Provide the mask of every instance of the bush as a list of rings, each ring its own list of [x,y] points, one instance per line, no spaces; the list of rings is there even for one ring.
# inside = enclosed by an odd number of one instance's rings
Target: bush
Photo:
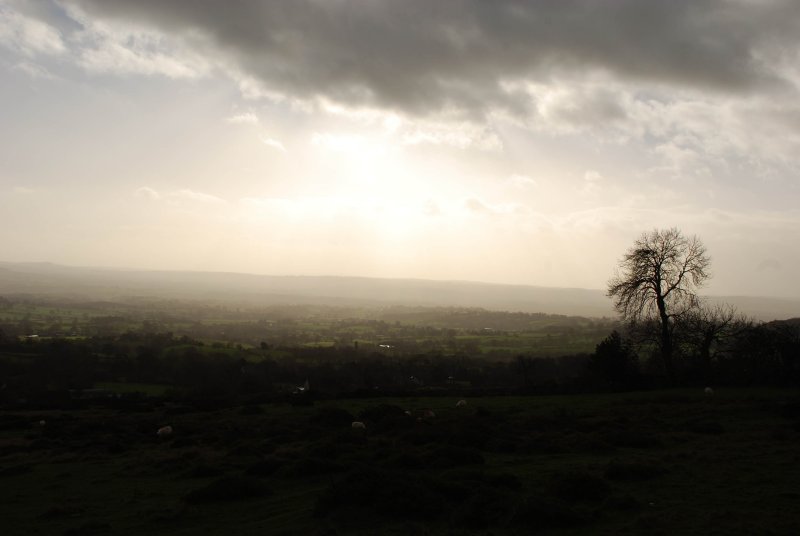
[[[260,415],[266,413],[260,406],[256,405],[246,405],[239,410],[239,414],[247,416],[250,415]]]
[[[366,421],[371,429],[380,432],[387,432],[400,429],[409,428],[415,424],[414,419],[407,415],[401,407],[393,405],[381,404],[364,409],[359,414],[359,420]]]
[[[719,435],[723,434],[725,430],[721,424],[715,421],[705,421],[702,420],[698,421],[691,421],[686,424],[686,429],[693,433],[707,435]]]
[[[349,426],[355,419],[351,413],[341,408],[325,407],[317,410],[309,417],[309,422],[316,425],[335,428]]]
[[[4,468],[0,468],[0,477],[6,477],[15,476],[28,473],[32,471],[32,468],[30,464],[19,464]]]
[[[220,468],[209,465],[204,462],[199,462],[191,469],[185,474],[186,477],[191,478],[206,478],[210,477],[219,476],[223,472]]]
[[[509,523],[515,512],[518,499],[506,490],[484,486],[476,489],[473,494],[453,511],[452,521],[454,525],[472,529],[485,529],[494,525],[505,525]]]
[[[415,449],[405,449],[398,455],[391,458],[390,462],[393,466],[404,469],[445,469],[467,465],[481,465],[485,463],[484,456],[476,449],[451,446],[442,446],[431,450]]]
[[[589,365],[590,369],[602,377],[612,389],[629,389],[637,385],[639,378],[639,367],[638,358],[628,342],[624,341],[619,333],[615,329],[609,336],[598,344],[594,353],[590,359]]]
[[[359,418],[362,420],[369,421],[375,423],[388,419],[399,418],[408,418],[403,408],[395,405],[383,404],[382,404],[366,408],[359,413]]]
[[[661,466],[651,464],[638,462],[625,462],[612,460],[606,468],[604,476],[609,480],[626,481],[643,481],[652,479],[662,475],[666,472]]]
[[[485,459],[479,450],[472,448],[459,447],[450,445],[436,449],[431,455],[435,460],[436,466],[440,468],[454,467],[464,465],[481,465],[485,463]]]
[[[439,444],[445,443],[447,439],[447,431],[442,427],[425,424],[418,424],[403,434],[400,438],[404,442],[419,446],[432,443]]]
[[[609,485],[602,479],[588,473],[577,472],[558,475],[551,480],[549,487],[550,493],[563,500],[569,502],[589,502],[601,500],[609,494],[610,490]]]
[[[657,437],[647,432],[635,430],[617,430],[605,434],[603,440],[616,447],[621,447],[645,449],[660,447],[663,445],[662,441]]]
[[[512,490],[521,490],[522,484],[517,476],[509,473],[487,473],[482,471],[458,469],[445,472],[442,476],[448,480],[460,483],[467,484],[472,487],[487,486]]]
[[[295,461],[279,470],[279,476],[290,477],[303,477],[321,475],[344,471],[344,466],[336,462],[322,458],[309,457]]]
[[[184,498],[185,501],[192,504],[233,501],[247,499],[262,496],[269,492],[258,479],[247,476],[232,476],[218,479],[204,487],[193,491],[187,494]]]
[[[271,476],[287,462],[285,460],[275,457],[268,457],[257,462],[249,467],[246,471],[249,476],[264,477]]]
[[[539,495],[532,495],[527,497],[518,505],[517,510],[512,519],[512,524],[534,531],[551,528],[570,527],[587,523],[593,517],[586,511],[569,505],[551,498]]]
[[[486,449],[490,441],[497,440],[495,431],[485,423],[478,419],[469,419],[453,427],[450,435],[449,442],[455,445],[478,448],[481,449]]]
[[[344,510],[362,511],[367,507],[375,513],[384,516],[397,516],[406,519],[433,519],[440,515],[443,509],[444,501],[441,495],[435,491],[436,486],[429,478],[423,477],[409,478],[408,474],[367,468],[349,473],[342,479],[334,483],[319,497],[314,513],[320,517]]]
[[[638,510],[642,508],[642,503],[634,497],[630,495],[625,494],[623,495],[609,497],[604,503],[603,508],[621,511],[626,511],[628,512]]]

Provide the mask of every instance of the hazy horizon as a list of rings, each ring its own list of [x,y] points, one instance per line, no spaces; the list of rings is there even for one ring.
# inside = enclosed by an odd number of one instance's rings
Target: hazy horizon
[[[709,0],[642,3],[638,1],[486,2],[475,0],[376,2],[299,0],[291,2],[194,2],[186,0],[0,0],[0,238],[3,260],[105,268],[454,281],[575,289],[604,289],[620,258],[640,235],[655,228],[676,227],[703,240],[710,254],[712,276],[703,295],[800,298],[793,276],[800,254],[800,6],[789,0]]]
[[[11,261],[0,258],[0,268],[7,266],[49,266],[60,268],[116,272],[167,273],[216,274],[280,278],[328,278],[382,280],[431,282],[436,283],[461,283],[491,286],[527,287],[560,290],[581,290],[602,292],[604,296],[608,289],[599,287],[549,286],[532,284],[499,282],[480,280],[456,279],[444,279],[417,277],[392,277],[378,276],[299,273],[271,273],[242,271],[193,269],[188,270],[157,268],[138,268],[126,266],[64,264],[46,260]],[[708,293],[706,287],[700,287],[698,295],[712,298],[725,297],[762,298],[796,300],[797,298],[789,297],[785,295],[749,294],[739,294],[725,295]],[[612,298],[608,298],[610,304]]]
[[[300,305],[381,308],[389,306],[478,308],[485,310],[609,318],[617,316],[605,291],[597,289],[516,285],[475,281],[352,276],[290,275],[229,272],[141,270],[121,268],[68,266],[51,263],[17,263],[0,261],[0,295],[52,299],[127,302],[131,300],[171,299],[244,305],[248,307],[275,305]],[[782,296],[716,295],[701,293],[710,305],[724,303],[732,306],[745,316],[764,321],[797,318],[800,313],[800,299]]]

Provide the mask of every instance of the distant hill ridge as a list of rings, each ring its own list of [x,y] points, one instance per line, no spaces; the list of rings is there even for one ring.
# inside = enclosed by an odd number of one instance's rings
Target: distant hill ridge
[[[391,279],[333,276],[280,276],[222,272],[134,270],[65,266],[49,263],[22,263],[0,262],[0,294],[58,295],[107,300],[139,296],[186,299],[208,299],[234,302],[268,304],[308,304],[373,306],[402,305],[476,307],[495,310],[558,314],[598,317],[615,315],[611,303],[602,290],[496,284],[464,281],[442,281],[418,279]],[[733,303],[744,313],[762,320],[782,319],[800,316],[800,300],[752,297],[716,297],[712,299]]]

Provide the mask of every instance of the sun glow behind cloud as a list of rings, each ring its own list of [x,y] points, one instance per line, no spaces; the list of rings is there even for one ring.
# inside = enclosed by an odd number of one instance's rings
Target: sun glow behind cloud
[[[639,233],[657,226],[677,226],[704,239],[720,267],[712,283],[723,292],[782,294],[799,259],[800,225],[798,176],[800,147],[796,21],[793,4],[777,0],[764,6],[713,1],[637,4],[621,1],[617,10],[599,9],[595,3],[460,3],[458,11],[431,9],[427,1],[377,2],[368,10],[348,1],[332,4],[333,17],[325,17],[308,2],[214,5],[181,1],[75,0],[32,2],[0,0],[0,94],[3,114],[0,181],[1,239],[15,259],[160,268],[218,269],[268,273],[316,273],[479,280],[565,286],[602,287],[618,257]],[[769,268],[769,280],[753,276]]]

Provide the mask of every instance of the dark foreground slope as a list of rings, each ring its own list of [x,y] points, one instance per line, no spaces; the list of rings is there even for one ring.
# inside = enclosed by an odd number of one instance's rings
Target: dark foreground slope
[[[456,409],[456,398],[322,401],[309,405],[269,404],[205,412],[141,399],[72,411],[7,411],[0,414],[0,511],[4,534],[564,534],[795,534],[800,531],[798,441],[800,437],[800,398],[796,392],[753,390],[720,391],[709,397],[699,390],[592,396],[472,398],[466,407]],[[172,437],[158,439],[156,429],[169,423],[174,429]],[[350,428],[355,419],[366,422],[366,430]]]

